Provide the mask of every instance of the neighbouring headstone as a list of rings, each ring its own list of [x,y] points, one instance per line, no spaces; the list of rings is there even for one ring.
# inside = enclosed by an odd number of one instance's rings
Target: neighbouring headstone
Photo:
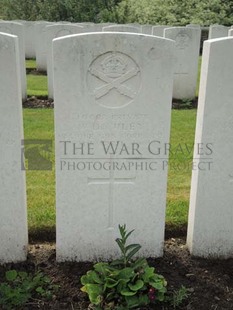
[[[153,26],[152,29],[152,35],[162,37],[164,36],[164,29],[169,28],[171,27],[167,25],[156,25],[158,26]]]
[[[146,25],[142,25],[141,28],[141,33],[143,34],[152,35],[152,31],[153,25],[148,25],[150,24]]]
[[[47,71],[47,50],[46,31],[46,26],[52,25],[53,23],[45,21],[40,21],[35,23],[35,32],[36,44],[35,42],[36,50],[36,62],[37,70],[40,71]]]
[[[228,32],[230,28],[231,27],[227,27],[220,25],[210,25],[209,31],[209,35],[208,39],[212,39],[226,37],[228,36]]]
[[[69,24],[57,24],[53,25],[50,25],[45,28],[46,35],[47,53],[46,51],[47,59],[47,68],[48,88],[48,95],[49,99],[54,97],[53,92],[53,83],[52,62],[52,43],[53,39],[58,38],[64,36],[81,33],[84,32],[84,28],[81,26]]]
[[[18,44],[18,38],[12,35],[0,33],[0,143],[1,147],[0,156],[0,264],[12,262],[17,262],[26,260],[28,239],[27,230],[26,197],[25,172],[21,170],[21,140],[23,139],[22,110],[20,80],[19,51]]]
[[[228,36],[233,36],[233,29],[229,29],[228,34]]]
[[[112,26],[107,26],[102,28],[102,31],[105,32],[122,32],[137,33],[141,33],[141,28],[135,26],[125,25],[110,25]]]
[[[196,89],[198,73],[198,65],[200,45],[201,29],[197,28],[179,27],[175,27],[173,28],[166,28],[164,31],[164,37],[171,39],[175,41],[176,51],[175,71],[174,78],[173,98],[179,99],[183,99],[194,98],[196,94]]]
[[[198,24],[189,24],[185,26],[188,28],[195,28],[200,29],[201,32],[200,45],[199,55],[203,54],[202,53],[204,39],[205,41],[208,37],[208,32],[206,32],[206,28],[207,28],[209,32],[209,28],[207,27],[202,27]]]
[[[198,24],[187,24],[186,27],[191,28],[200,28],[202,27]]]
[[[217,258],[224,258],[233,257],[233,165],[233,106],[232,104],[233,92],[232,82],[233,78],[233,38],[222,38],[213,40],[205,41],[204,46],[201,74],[201,79],[198,108],[194,155],[196,169],[193,170],[192,176],[188,231],[187,243],[191,253],[195,256]]]
[[[88,28],[88,32],[102,32],[103,25],[101,24],[95,24],[93,25]]]
[[[72,25],[81,26],[83,30],[83,33],[95,32],[95,24],[93,23],[72,23]],[[100,32],[102,31],[101,29]]]
[[[5,22],[0,22],[0,32],[16,35],[19,39],[19,46],[20,66],[20,70],[21,86],[22,98],[26,100],[27,94],[27,90],[26,73],[25,54],[25,45],[24,30],[24,26],[21,24],[16,22],[4,21]]]
[[[149,36],[125,33],[93,33],[53,40],[54,58],[54,73],[56,144],[57,240],[57,261],[79,261],[109,259],[119,254],[114,239],[119,236],[118,224],[126,224],[129,230],[135,229],[134,239],[143,246],[140,255],[147,256],[161,256],[163,252],[165,217],[167,173],[167,154],[158,153],[158,148],[169,141],[173,72],[174,41]]]
[[[35,59],[36,57],[36,44],[35,25],[36,21],[26,21],[22,24],[24,25],[25,37],[25,52],[26,58],[31,59]]]
[[[114,25],[116,24],[110,23],[96,23],[92,25],[90,25],[87,29],[87,31],[86,30],[85,28],[85,32],[97,32],[102,32],[102,28],[107,26]],[[81,23],[80,25],[82,25]]]
[[[25,50],[25,56],[27,59],[31,59],[36,58],[35,43],[35,36],[34,29],[35,21],[19,20],[14,20],[14,22],[22,24],[24,26]]]

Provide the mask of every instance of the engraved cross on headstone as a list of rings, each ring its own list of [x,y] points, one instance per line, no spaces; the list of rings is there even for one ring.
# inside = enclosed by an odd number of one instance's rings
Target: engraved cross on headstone
[[[110,169],[109,173],[109,177],[103,178],[92,178],[88,177],[88,184],[91,185],[102,185],[107,184],[109,187],[109,191],[108,196],[109,194],[108,216],[108,230],[112,230],[114,226],[114,186],[117,184],[134,185],[136,177],[132,178],[119,178],[114,176],[114,170]]]

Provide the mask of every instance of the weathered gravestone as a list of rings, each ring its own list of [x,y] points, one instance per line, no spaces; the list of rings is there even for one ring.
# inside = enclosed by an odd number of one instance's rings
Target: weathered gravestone
[[[232,156],[233,152],[233,106],[232,102],[233,94],[233,89],[232,85],[233,77],[233,38],[225,38],[205,41],[202,65],[197,120],[194,155],[196,164],[200,168],[193,170],[192,176],[189,219],[187,244],[192,254],[196,256],[218,258],[222,258],[233,257],[233,160]]]
[[[110,25],[112,26],[107,26],[102,28],[102,31],[105,32],[124,32],[137,33],[141,33],[141,28],[139,27],[127,25]]]
[[[172,26],[164,25],[156,25],[158,26],[153,26],[152,29],[152,35],[162,37],[164,36],[164,29],[169,28]]]
[[[46,31],[46,26],[52,25],[53,23],[45,21],[40,21],[35,23],[35,36],[36,44],[35,42],[36,50],[36,62],[37,70],[42,71],[47,71],[47,50]]]
[[[31,58],[35,59],[36,57],[36,43],[35,26],[36,21],[26,21],[22,24],[24,25],[25,37],[25,52],[26,58]]]
[[[175,41],[176,49],[176,58],[175,62],[176,64],[175,69],[174,80],[173,97],[177,99],[181,99],[194,98],[196,93],[196,89],[198,70],[198,65],[200,45],[201,29],[197,28],[179,27],[172,28],[166,28],[164,31],[164,37],[171,39]]]
[[[20,65],[20,69],[21,87],[22,97],[24,100],[27,96],[27,91],[26,74],[25,55],[25,44],[24,31],[24,27],[22,24],[14,22],[7,22],[3,21],[5,22],[0,22],[0,32],[16,35],[19,39],[19,49]]]
[[[26,202],[25,177],[24,171],[21,171],[21,141],[23,135],[21,99],[20,77],[18,40],[16,36],[0,33],[0,143],[1,147],[0,154],[0,263],[17,262],[25,260],[27,255],[27,242],[28,244],[27,229]]]
[[[110,23],[96,23],[94,24],[89,26],[87,29],[85,27],[85,32],[102,32],[102,28],[107,26],[114,25],[116,24]],[[81,23],[80,25],[82,25]]]
[[[46,35],[47,53],[46,51],[47,59],[47,67],[48,87],[48,94],[49,98],[54,98],[53,83],[52,62],[52,43],[53,39],[58,38],[64,36],[80,33],[84,32],[84,28],[81,26],[69,24],[56,24],[54,25],[50,25],[45,28]]]
[[[152,31],[153,25],[146,24],[148,25],[142,25],[141,28],[141,33],[144,34],[152,35]]]
[[[198,24],[187,24],[186,27],[191,28],[200,28],[202,27]]]
[[[226,37],[228,36],[228,32],[230,28],[231,27],[227,27],[220,25],[210,25],[209,31],[209,35],[208,39],[213,39],[217,38]]]
[[[136,229],[133,240],[142,244],[141,256],[162,256],[163,250],[166,198],[167,168],[166,154],[158,154],[158,147],[169,141],[173,70],[174,41],[143,35],[112,33],[97,33],[80,35],[54,40],[53,44],[54,54],[54,76],[56,139],[56,160],[57,174],[56,178],[57,206],[57,261],[110,259],[119,252],[113,239],[119,235],[118,224],[126,224],[129,229]]]
[[[35,58],[36,57],[35,44],[35,34],[34,29],[35,21],[19,20],[14,20],[14,22],[22,24],[24,26],[25,50],[25,57],[29,59],[31,58]]]
[[[233,29],[229,29],[228,34],[228,36],[233,36]]]

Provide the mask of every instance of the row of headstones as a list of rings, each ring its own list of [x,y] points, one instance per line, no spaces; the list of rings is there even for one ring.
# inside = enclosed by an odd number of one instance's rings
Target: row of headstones
[[[25,55],[27,59],[34,58],[38,58],[38,70],[46,70],[46,63],[44,66],[44,62],[40,63],[40,53],[42,49],[42,45],[47,40],[43,35],[43,31],[45,26],[58,24],[62,24],[77,25],[83,27],[84,32],[101,32],[103,29],[103,27],[114,26],[118,27],[116,29],[122,28],[128,30],[129,32],[133,32],[151,35],[159,36],[163,36],[163,32],[165,28],[173,27],[168,25],[151,25],[129,24],[119,25],[107,23],[100,23],[96,24],[92,23],[79,23],[59,22],[59,23],[43,21],[27,21],[23,20],[9,21],[2,21],[0,22],[7,22],[9,30],[13,27],[13,32],[14,32],[14,24],[18,25],[19,24],[23,25],[23,29],[25,46]],[[225,27],[221,25],[211,25],[209,33],[209,39],[223,37],[227,36],[230,27]],[[189,24],[188,27],[200,27],[199,25],[193,24]],[[44,49],[43,53],[47,52]],[[16,33],[10,33],[15,35]],[[44,44],[43,48],[45,48]]]
[[[53,60],[55,107],[56,167],[57,261],[79,261],[109,259],[118,254],[114,242],[118,232],[116,227],[126,222],[128,229],[136,229],[134,239],[144,247],[140,254],[147,257],[162,256],[164,239],[167,175],[167,153],[157,156],[157,144],[164,145],[169,142],[172,90],[174,67],[174,42],[169,39],[125,33],[94,33],[90,34],[70,36],[54,40],[53,45]],[[194,160],[198,169],[193,169],[189,214],[187,243],[192,255],[204,257],[226,258],[233,255],[233,175],[232,164],[233,142],[233,107],[232,103],[233,93],[233,37],[206,41],[204,48],[194,154]],[[28,241],[25,181],[25,172],[21,170],[21,140],[23,135],[20,87],[18,41],[16,36],[0,34],[0,141],[1,145],[0,162],[0,263],[24,261],[26,259]],[[211,170],[202,168],[211,163]],[[112,151],[117,145],[116,152]]]
[[[1,22],[7,22],[10,29],[16,22],[16,25],[21,24],[24,26],[24,31],[25,51],[25,55],[28,59],[37,57],[38,49],[40,50],[42,41],[42,44],[45,39],[39,37],[44,35],[40,33],[43,32],[45,26],[52,25],[60,24],[77,25],[83,27],[84,32],[101,32],[104,27],[111,25],[115,25],[118,27],[127,27],[128,31],[133,32],[151,35],[156,35],[163,36],[163,29],[171,26],[148,25],[132,24],[127,24],[119,25],[108,23],[97,23],[99,24],[91,23],[82,23],[60,22],[36,21],[28,21],[22,20],[6,21],[2,20]],[[40,63],[38,69],[42,69],[46,70],[46,68],[40,68]]]
[[[173,98],[178,99],[186,99],[195,97],[198,71],[198,59],[200,47],[201,29],[200,25],[194,25],[190,24],[185,27],[170,27],[166,25],[161,26],[143,25],[113,25],[85,23],[81,24],[61,23],[57,24],[46,22],[31,22],[21,21],[21,23],[15,22],[0,22],[0,32],[10,33],[19,37],[20,42],[21,76],[22,98],[26,99],[27,95],[25,61],[24,57],[25,53],[25,45],[27,48],[26,56],[36,56],[37,70],[47,71],[48,79],[48,97],[54,99],[52,67],[52,40],[59,37],[73,34],[90,32],[105,31],[131,32],[134,33],[145,33],[172,39],[176,41],[176,66],[174,80]],[[210,33],[209,38],[213,38],[225,36],[228,27],[214,25],[210,27]]]
[[[141,26],[141,28],[129,25],[114,25],[108,26],[98,25],[98,28],[105,32],[109,31],[114,32],[122,32],[141,33],[143,27],[147,30],[148,33],[152,32],[156,36],[162,36],[176,41],[176,62],[176,66],[174,78],[174,86],[173,97],[177,99],[195,98],[198,69],[198,60],[200,45],[201,28],[197,26],[192,25],[185,27],[180,27],[166,28],[169,26],[148,26]],[[59,37],[73,34],[91,32],[97,30],[96,25],[92,26],[83,26],[71,24],[60,24],[50,25],[46,22],[37,22],[34,26],[36,42],[37,42],[36,53],[37,68],[40,70],[47,70],[48,80],[48,90],[49,98],[54,98],[54,93],[52,67],[52,40]],[[23,99],[26,98],[26,81],[24,51],[24,35],[23,27],[21,24],[14,22],[2,22],[0,25],[0,32],[10,33],[19,36],[20,43],[21,75]],[[150,27],[150,31],[147,29]]]
[[[7,21],[1,21],[3,22],[18,23],[22,24],[24,29],[25,53],[26,59],[35,58],[39,56],[39,52],[41,49],[41,41],[42,45],[46,38],[40,38],[41,34],[41,30],[43,30],[43,25],[68,24],[73,25],[71,24],[82,26],[85,30],[85,32],[101,32],[103,28],[112,25],[119,27],[128,27],[128,30],[133,32],[151,35],[159,36],[163,36],[163,30],[173,26],[163,25],[145,25],[135,24],[119,25],[107,23],[97,23],[99,24],[91,23],[81,23],[59,22],[59,23],[43,21],[27,21],[23,20]],[[212,39],[227,36],[228,32],[231,28],[220,25],[211,25],[209,33],[209,39]],[[40,67],[40,62],[37,69],[46,70],[46,68],[42,63],[42,67]],[[191,24],[186,26],[197,27],[201,26],[195,24]]]

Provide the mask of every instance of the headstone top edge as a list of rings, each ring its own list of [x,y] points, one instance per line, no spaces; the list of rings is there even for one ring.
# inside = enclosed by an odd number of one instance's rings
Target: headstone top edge
[[[67,27],[65,26],[73,27],[77,28],[84,29],[84,26],[82,26],[74,24],[68,24],[70,23],[65,24],[61,24],[57,23],[59,24],[51,24],[46,26],[45,28],[50,29],[58,27]]]
[[[227,37],[223,37],[210,39],[205,41],[204,44],[211,44],[211,45],[219,43],[217,44],[220,44],[228,41],[232,41],[233,43],[233,37],[231,36]]]
[[[174,40],[167,38],[151,35],[139,33],[123,32],[93,32],[88,33],[82,33],[74,34],[63,37],[55,38],[52,43],[59,42],[62,40],[68,40],[71,38],[79,38],[95,36],[97,39],[97,36],[108,37],[106,36],[111,36],[111,37],[115,36],[119,36],[123,37],[128,36],[140,38],[147,38],[155,41],[156,40],[158,41],[169,42],[173,45],[174,44]]]
[[[0,31],[0,39],[1,37],[6,38],[6,37],[14,39],[14,40],[18,38],[18,36],[11,34],[3,32]]]
[[[9,24],[7,25],[11,24],[19,26],[23,26],[22,27],[24,26],[23,23],[16,22],[12,21],[0,21],[0,24]]]

